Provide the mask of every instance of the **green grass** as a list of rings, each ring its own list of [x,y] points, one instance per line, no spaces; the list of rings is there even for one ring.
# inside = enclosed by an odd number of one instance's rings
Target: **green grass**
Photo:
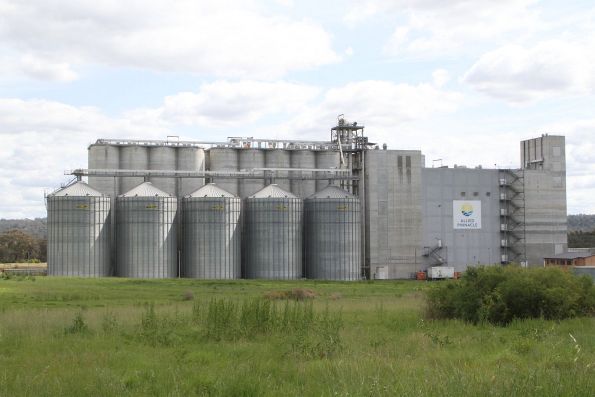
[[[429,283],[409,281],[393,281],[348,283],[303,281],[295,282],[250,281],[218,282],[187,280],[73,279],[39,278],[0,280],[0,396],[147,396],[221,395],[226,396],[490,396],[591,396],[595,390],[595,318],[579,318],[557,322],[541,320],[514,321],[507,327],[473,325],[455,320],[425,320],[423,294]],[[316,297],[304,301],[268,300],[263,297],[292,295],[274,293],[297,288],[312,289]]]

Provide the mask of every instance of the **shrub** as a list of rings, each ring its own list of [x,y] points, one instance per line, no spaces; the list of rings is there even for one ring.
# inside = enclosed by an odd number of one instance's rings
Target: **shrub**
[[[107,312],[102,316],[101,326],[105,334],[106,333],[111,333],[115,331],[118,327],[118,322],[116,317],[113,313],[109,312]]]
[[[85,321],[84,319],[81,311],[79,311],[75,316],[71,325],[65,328],[65,333],[68,334],[83,334],[88,332],[89,330],[88,326]]]
[[[159,316],[155,311],[154,304],[153,303],[145,305],[145,310],[142,315],[137,337],[144,342],[151,346],[170,346],[174,345],[180,340],[176,332],[178,322],[176,318],[169,318],[165,316]]]
[[[592,281],[586,277],[579,277],[556,268],[545,268],[525,269],[514,266],[503,267],[492,266],[468,269],[461,279],[438,284],[428,290],[426,298],[427,304],[427,314],[429,318],[455,318],[474,323],[485,322],[501,325],[506,325],[514,319],[534,318],[561,319],[595,314],[595,288]]]
[[[334,313],[327,310],[318,313],[314,311],[312,301],[287,301],[283,304],[278,304],[269,300],[262,299],[250,299],[238,302],[227,299],[212,299],[202,310],[196,302],[193,309],[193,322],[203,328],[204,336],[208,339],[218,341],[241,340],[251,340],[266,335],[282,335],[287,338],[292,352],[311,358],[326,358],[331,356],[341,349],[342,345],[340,334],[343,325],[341,313]]]

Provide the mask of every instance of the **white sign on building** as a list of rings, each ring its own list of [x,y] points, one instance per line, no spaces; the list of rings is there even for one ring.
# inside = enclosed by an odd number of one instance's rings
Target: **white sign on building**
[[[481,229],[481,201],[477,200],[453,200],[453,225],[454,229]]]

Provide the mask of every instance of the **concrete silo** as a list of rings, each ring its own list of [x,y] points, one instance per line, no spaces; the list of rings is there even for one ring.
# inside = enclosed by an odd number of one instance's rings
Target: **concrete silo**
[[[204,149],[197,147],[177,147],[177,170],[186,171],[205,171],[205,153]],[[183,197],[193,192],[205,184],[204,178],[180,178],[178,181],[178,189],[176,193],[177,197]]]
[[[149,170],[149,155],[148,148],[143,146],[132,145],[130,146],[122,146],[120,149],[120,164],[118,168],[122,170]],[[127,192],[144,181],[144,177],[121,177],[120,180],[119,193],[121,194]]]
[[[267,149],[265,152],[265,163],[267,168],[291,168],[290,155],[290,151],[282,149]],[[282,189],[288,191],[290,190],[290,184],[288,179],[275,179],[275,176],[287,176],[289,171],[272,171],[273,183],[277,185]]]
[[[149,165],[148,169],[153,170],[165,170],[172,171],[176,170],[177,163],[176,158],[176,149],[172,147],[163,146],[149,147]],[[167,193],[175,196],[177,192],[176,187],[176,178],[151,177],[150,181],[155,187],[162,190]]]
[[[239,150],[239,170],[250,170],[256,168],[265,168],[265,154],[264,150],[258,149],[247,148]],[[264,179],[243,179],[239,181],[239,196],[243,198],[247,197],[261,190],[265,185]]]
[[[336,151],[320,151],[316,152],[316,168],[321,169],[336,169],[340,168],[340,155],[339,151]],[[316,191],[319,191],[325,188],[329,184],[329,180],[316,180]],[[333,174],[318,173],[318,176],[327,176],[331,177]]]
[[[88,147],[88,169],[119,169],[119,147],[105,144],[94,144]],[[88,180],[90,186],[102,193],[109,196],[113,199],[119,194],[119,179],[116,177],[108,177],[89,176]]]
[[[316,156],[314,151],[310,150],[295,150],[291,152],[290,164],[292,168],[311,169],[316,168]],[[316,182],[312,180],[291,179],[290,184],[292,193],[301,198],[305,198],[315,193],[316,189]],[[309,172],[292,171],[293,176],[301,176],[303,175],[308,176],[312,174]]]
[[[228,171],[239,171],[238,162],[238,150],[236,149],[216,147],[210,149],[208,152],[208,169],[211,171],[219,171],[223,172]],[[212,178],[212,182],[216,183],[221,188],[235,195],[239,195],[239,184],[237,179],[221,178]]]

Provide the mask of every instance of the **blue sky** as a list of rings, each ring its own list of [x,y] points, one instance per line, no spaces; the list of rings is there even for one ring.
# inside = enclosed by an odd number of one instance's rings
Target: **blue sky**
[[[221,140],[230,135],[326,139],[338,113],[364,124],[371,139],[392,148],[421,149],[429,160],[442,157],[444,164],[519,166],[519,140],[554,132],[567,136],[568,198],[569,213],[595,213],[595,4],[591,1],[469,0],[251,1],[132,1],[0,0],[0,192],[0,218],[45,216],[43,193],[69,180],[63,170],[86,166],[87,146],[98,138],[122,137],[161,139],[173,134],[183,138]]]

